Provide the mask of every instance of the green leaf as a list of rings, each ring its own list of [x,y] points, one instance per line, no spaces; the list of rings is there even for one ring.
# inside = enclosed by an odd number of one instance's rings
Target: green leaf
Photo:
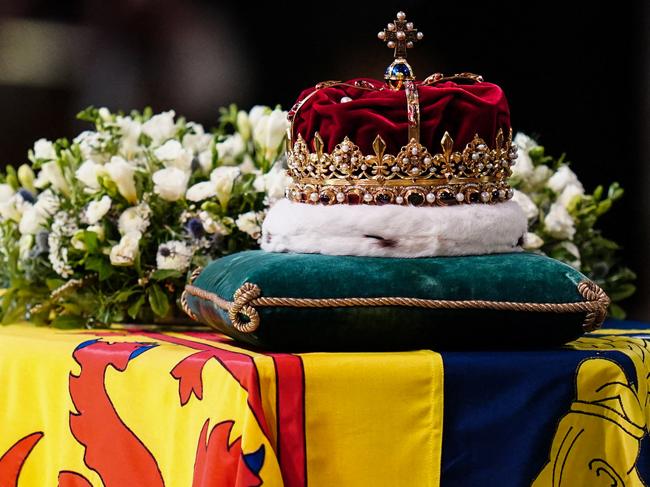
[[[593,196],[594,200],[599,201],[602,197],[602,196],[604,189],[602,185],[598,185],[600,186],[597,186],[593,193]]]
[[[618,305],[614,303],[611,303],[609,309],[609,314],[612,318],[616,319],[623,320],[626,318],[626,312]]]
[[[97,233],[90,231],[83,231],[80,236],[82,240],[85,244],[89,254],[96,252],[99,244]]]
[[[182,273],[176,270],[170,269],[159,269],[151,274],[151,279],[156,281],[160,281],[169,279],[173,279],[182,277]]]
[[[51,291],[60,287],[65,284],[66,281],[62,279],[54,278],[50,278],[52,279],[46,279],[46,284],[49,290]]]
[[[139,291],[135,289],[126,289],[128,290],[123,290],[119,292],[114,296],[113,300],[118,303],[122,303],[127,301],[131,296],[137,292]]]
[[[137,300],[132,303],[129,307],[127,311],[128,315],[133,319],[136,319],[139,313],[141,308],[145,301],[145,296],[144,294],[140,294]]]
[[[619,301],[629,297],[634,294],[636,290],[636,286],[629,283],[618,285],[614,290],[610,291],[610,297],[613,302]]]
[[[67,329],[84,327],[86,320],[84,317],[75,315],[58,315],[51,323],[53,327]]]
[[[158,284],[154,284],[148,288],[148,300],[151,307],[154,313],[159,316],[163,317],[167,315],[170,309],[170,305],[168,297]]]
[[[599,216],[607,212],[611,208],[612,204],[612,199],[608,198],[598,203],[598,204],[596,212]]]
[[[95,255],[89,256],[85,263],[85,270],[92,270],[97,272],[100,281],[103,281],[109,278],[115,271],[114,267],[110,263],[104,256]]]

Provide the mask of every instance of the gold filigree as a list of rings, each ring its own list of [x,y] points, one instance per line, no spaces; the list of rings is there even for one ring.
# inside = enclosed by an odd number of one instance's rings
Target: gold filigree
[[[325,152],[325,144],[317,132],[314,137],[312,153],[303,137],[299,134],[288,154],[288,173],[294,181],[287,190],[287,197],[294,201],[327,204],[343,203],[431,205],[447,205],[461,203],[494,203],[512,198],[513,193],[507,182],[517,155],[516,147],[512,143],[512,131],[508,132],[507,138],[500,129],[495,138],[495,146],[492,150],[483,139],[477,135],[460,151],[454,151],[454,140],[446,131],[441,140],[441,152],[431,154],[427,148],[413,138],[395,155],[385,153],[386,143],[378,134],[372,143],[373,154],[364,155],[356,144],[348,136],[329,153]]]

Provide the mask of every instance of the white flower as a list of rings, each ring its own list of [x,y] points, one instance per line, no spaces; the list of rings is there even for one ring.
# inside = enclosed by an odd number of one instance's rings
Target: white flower
[[[287,119],[287,113],[279,109],[275,109],[270,113],[262,116],[256,124],[253,130],[253,138],[263,151],[264,155],[267,160],[273,160],[277,155],[281,143],[284,138],[289,127],[289,123]]]
[[[76,177],[88,188],[95,190],[99,190],[100,188],[99,177],[107,173],[106,172],[103,165],[97,163],[91,159],[86,159],[75,172]]]
[[[110,209],[112,202],[109,196],[105,195],[98,201],[91,201],[86,209],[85,214],[86,218],[91,225],[96,223],[100,221],[106,214]]]
[[[151,137],[154,146],[159,145],[166,140],[173,137],[176,131],[175,121],[174,123],[175,112],[171,110],[153,116],[152,118],[142,124],[142,132]]]
[[[35,176],[34,172],[31,167],[27,164],[22,164],[17,171],[17,176],[20,183],[22,187],[28,190],[33,193],[37,192],[36,191],[34,185]]]
[[[134,176],[135,168],[120,156],[113,156],[110,161],[104,166],[110,178],[117,186],[119,192],[129,203],[133,204],[137,202],[137,196]]]
[[[142,130],[142,124],[138,121],[133,119],[129,116],[124,117],[120,116],[117,116],[115,124],[119,129],[121,136],[119,149],[119,153],[125,157],[130,158],[134,156],[140,147],[139,140]]]
[[[29,258],[30,251],[32,247],[34,240],[34,236],[30,234],[25,234],[20,237],[19,242],[19,260],[24,261],[28,260]]]
[[[100,107],[98,110],[98,114],[101,120],[105,122],[107,122],[111,121],[111,114],[110,110],[106,107]]]
[[[564,241],[559,245],[563,248],[570,254],[575,258],[567,262],[571,266],[580,271],[581,263],[581,257],[580,252],[577,246],[572,242],[568,241]]]
[[[521,208],[529,221],[537,217],[539,211],[537,207],[527,194],[521,191],[515,189],[512,200],[516,202]]]
[[[56,155],[53,143],[47,139],[41,138],[35,142],[33,147],[34,157],[37,159],[41,159],[52,160],[56,158]]]
[[[235,180],[239,177],[240,172],[237,167],[225,166],[221,166],[212,171],[210,177],[210,181],[201,182],[196,184],[189,188],[186,195],[186,199],[197,202],[216,196],[223,208],[226,207],[230,198]]]
[[[0,184],[0,215],[3,220],[11,220],[20,221],[21,216],[16,206],[16,194],[12,187],[8,184]]]
[[[3,203],[9,201],[10,199],[15,193],[14,189],[9,184],[3,183],[4,184],[0,184],[0,203]]]
[[[213,164],[213,158],[212,149],[208,149],[199,153],[197,157],[198,161],[203,173],[208,174],[212,168]]]
[[[181,241],[172,240],[164,243],[159,246],[156,257],[156,261],[158,269],[163,269],[176,270],[180,272],[183,272],[187,270],[190,264],[193,254],[193,248]]]
[[[256,167],[251,156],[248,154],[244,154],[242,163],[238,166],[242,174],[260,173]]]
[[[121,235],[127,235],[125,234],[136,232],[144,234],[150,223],[151,210],[147,203],[144,203],[128,208],[120,215],[118,222],[118,229]]]
[[[582,185],[578,179],[576,174],[566,165],[561,165],[554,175],[551,176],[546,185],[556,193],[560,193],[569,185],[574,185],[582,187]]]
[[[530,174],[527,182],[529,186],[535,188],[539,188],[545,185],[548,179],[552,176],[553,172],[548,166],[544,165],[540,165],[535,168],[531,175]]]
[[[235,163],[236,158],[240,156],[245,151],[245,146],[241,134],[237,133],[229,136],[222,141],[216,144],[216,148],[219,161],[223,164],[230,165]]]
[[[245,142],[250,139],[252,132],[252,128],[248,113],[242,110],[240,110],[237,115],[236,122],[237,130],[241,135]]]
[[[154,154],[158,159],[162,161],[165,167],[175,167],[184,171],[190,171],[193,157],[191,151],[184,149],[179,141],[174,139],[170,139],[161,146],[154,150]]]
[[[60,202],[58,198],[50,189],[44,191],[38,195],[37,200],[34,206],[40,213],[46,216],[52,216],[59,210]]]
[[[562,204],[556,202],[552,204],[549,212],[544,219],[544,225],[547,232],[554,237],[560,239],[572,239],[575,233],[575,225],[573,219],[566,209]]]
[[[201,222],[204,229],[206,233],[210,234],[223,235],[227,235],[231,233],[231,231],[222,221],[213,219],[207,211],[201,211],[198,213],[198,217]]]
[[[176,201],[183,197],[187,188],[187,184],[189,180],[190,175],[188,171],[184,171],[176,167],[171,167],[159,170],[154,173],[152,177],[154,184],[154,193],[158,194],[163,199],[167,201]]]
[[[139,254],[139,244],[142,234],[136,231],[132,231],[122,236],[119,243],[111,248],[110,253],[110,261],[113,266],[132,266]]]
[[[96,158],[100,151],[103,140],[102,134],[92,131],[84,131],[73,140],[74,143],[78,144],[83,158],[86,159]]]
[[[98,240],[103,241],[105,237],[105,229],[103,225],[99,224],[94,224],[96,225],[91,225],[86,228],[86,231],[93,232],[97,235]]]
[[[570,184],[565,187],[560,195],[556,201],[564,206],[568,208],[570,204],[575,197],[584,195],[584,187],[579,183],[577,184]]]
[[[51,161],[42,165],[34,184],[38,188],[43,188],[49,185],[54,189],[64,194],[69,194],[70,189],[61,169],[56,161]]]
[[[266,115],[272,111],[269,107],[260,105],[255,105],[250,111],[247,116],[249,125],[250,125],[250,129],[251,133],[255,130],[260,120]]]
[[[251,236],[252,238],[257,239],[261,236],[261,219],[259,214],[253,211],[250,211],[239,215],[235,222],[235,223],[239,230]]]
[[[536,250],[542,247],[544,240],[536,234],[531,232],[527,232],[524,237],[523,249],[528,250]]]
[[[513,140],[514,144],[519,148],[527,152],[534,148],[538,147],[538,143],[533,139],[527,135],[521,132],[517,132]]]
[[[276,163],[271,169],[270,171],[262,176],[263,180],[263,186],[262,191],[265,191],[268,199],[268,203],[270,204],[284,197],[285,191],[291,180],[286,171],[281,163]],[[257,177],[254,184],[258,184]],[[260,191],[257,187],[254,189]]]
[[[39,212],[37,208],[34,206],[27,209],[22,216],[19,223],[19,232],[24,235],[27,234],[34,235],[44,228],[47,221],[47,218]]]
[[[83,230],[79,230],[74,234],[70,240],[70,244],[74,249],[83,251],[87,249],[87,246],[83,238]]]
[[[516,162],[512,168],[512,176],[517,177],[525,181],[526,180],[531,177],[535,168],[531,159],[527,152],[520,148],[518,148],[518,154]]]
[[[186,126],[193,131],[187,133],[183,136],[182,143],[183,147],[189,150],[194,154],[197,154],[208,149],[213,138],[211,134],[206,134],[202,125],[190,122]]]

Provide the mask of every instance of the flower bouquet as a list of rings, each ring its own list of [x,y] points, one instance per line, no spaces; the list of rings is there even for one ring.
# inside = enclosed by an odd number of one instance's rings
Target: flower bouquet
[[[94,124],[94,130],[85,131],[72,140],[38,140],[29,154],[30,163],[15,169],[8,165],[0,183],[0,277],[4,293],[1,298],[2,323],[24,320],[62,327],[98,327],[123,322],[174,322],[182,317],[177,304],[189,270],[224,254],[256,246],[265,208],[283,194],[286,178],[281,159],[287,124],[285,111],[258,106],[249,112],[239,111],[234,106],[222,111],[220,128],[208,134],[201,125],[175,117],[173,110],[155,115],[149,110],[124,114],[91,107],[79,114],[79,118]]]

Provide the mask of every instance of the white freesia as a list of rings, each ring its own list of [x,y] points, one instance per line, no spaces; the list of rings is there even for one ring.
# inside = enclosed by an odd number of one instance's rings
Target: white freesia
[[[515,137],[513,141],[518,150],[518,156],[512,170],[513,177],[517,177],[525,180],[531,177],[536,169],[533,164],[532,160],[528,153],[532,149],[538,146],[537,142],[525,134],[520,132],[515,135]]]
[[[19,260],[24,262],[29,259],[31,249],[33,245],[34,240],[34,236],[30,234],[25,234],[20,237],[19,242]]]
[[[245,146],[241,134],[235,132],[235,134],[227,136],[224,140],[216,144],[216,148],[219,160],[223,164],[231,165],[235,163],[237,158],[244,152]]]
[[[536,250],[542,247],[544,240],[536,234],[531,232],[527,232],[524,236],[524,240],[523,247],[526,250]]]
[[[156,257],[157,268],[165,270],[175,270],[180,272],[184,272],[189,268],[193,254],[193,250],[191,246],[181,241],[175,240],[164,242],[159,246]]]
[[[547,186],[551,189],[556,193],[561,193],[564,189],[566,187],[570,185],[582,186],[576,174],[566,165],[561,165],[558,169],[550,178],[547,182]]]
[[[97,159],[102,146],[103,138],[100,133],[93,131],[84,131],[73,140],[74,143],[78,144],[81,154],[84,159]]]
[[[194,154],[197,154],[208,149],[213,138],[211,134],[206,134],[202,124],[188,123],[186,126],[192,130],[183,136],[182,143],[183,147],[189,150]]]
[[[270,113],[262,116],[256,124],[253,130],[253,139],[260,147],[264,153],[264,157],[268,160],[272,160],[276,157],[282,141],[286,134],[286,132],[289,127],[289,123],[287,119],[287,112],[280,109],[275,109]]]
[[[249,140],[252,134],[252,128],[248,113],[246,111],[240,110],[237,115],[236,122],[237,130],[241,135],[245,142]]]
[[[189,171],[184,171],[176,167],[169,167],[155,172],[152,177],[154,184],[154,193],[158,194],[163,199],[167,201],[176,201],[182,198],[185,194],[190,176]]]
[[[103,165],[97,163],[91,159],[86,159],[75,172],[76,177],[88,188],[95,191],[100,189],[99,177],[106,174],[106,171]]]
[[[565,187],[562,192],[558,197],[556,201],[564,206],[568,208],[570,204],[576,196],[580,196],[584,195],[584,188],[581,183],[576,184],[570,184]]]
[[[290,184],[291,180],[283,166],[282,162],[277,162],[267,174],[257,174],[253,184],[254,189],[259,192],[266,192],[267,203],[270,205],[274,202],[284,197],[286,188]]]
[[[554,237],[560,239],[572,239],[575,233],[575,224],[573,219],[566,209],[562,204],[556,202],[551,205],[549,213],[546,216],[544,220],[544,225],[547,232]]]
[[[116,116],[115,124],[119,129],[121,135],[119,149],[119,153],[128,159],[134,156],[139,151],[139,139],[142,132],[142,124],[138,121],[129,116]]]
[[[99,224],[94,224],[96,225],[91,225],[86,228],[86,231],[93,232],[97,235],[98,240],[103,241],[105,237],[105,229],[103,225]]]
[[[539,146],[537,142],[529,136],[521,132],[517,132],[512,142],[519,148],[527,152]]]
[[[19,223],[19,230],[22,235],[28,234],[30,235],[34,235],[46,227],[47,218],[34,207],[29,207],[23,214]]]
[[[121,235],[125,235],[129,233],[136,232],[144,234],[150,223],[151,210],[147,203],[144,203],[128,208],[121,214],[118,220],[118,229]]]
[[[259,173],[258,169],[256,167],[252,158],[249,154],[245,154],[242,163],[238,166],[242,174]]]
[[[537,217],[539,212],[538,208],[528,195],[521,191],[515,189],[512,199],[514,201],[520,206],[529,221]]]
[[[113,266],[132,266],[139,254],[139,244],[142,234],[136,231],[132,231],[122,236],[118,244],[112,247],[110,251],[110,261]]]
[[[3,220],[7,220],[14,219],[17,214],[13,198],[15,193],[14,189],[8,184],[4,183],[0,185],[0,215]]]
[[[255,239],[259,238],[261,234],[261,219],[259,214],[253,211],[250,211],[239,215],[235,222],[236,225],[240,231],[246,233],[250,236]]]
[[[210,234],[223,235],[227,235],[231,233],[231,230],[221,221],[214,218],[206,211],[199,211],[198,216],[206,233]]]
[[[98,114],[101,120],[105,122],[109,122],[113,119],[112,118],[110,110],[106,107],[100,107],[98,110]]]
[[[251,134],[253,133],[258,124],[261,119],[271,111],[270,108],[262,105],[255,105],[249,112],[247,116],[247,120],[250,127]]]
[[[34,143],[33,150],[35,159],[40,159],[51,160],[56,158],[56,154],[53,143],[45,138],[41,138]]]
[[[17,171],[17,176],[20,184],[24,188],[33,193],[35,193],[36,189],[34,185],[35,178],[35,174],[31,167],[27,164],[22,164]]]
[[[110,196],[104,195],[100,200],[96,201],[91,201],[86,209],[85,214],[87,220],[90,225],[94,224],[100,221],[106,214],[110,209],[112,202]]]
[[[226,166],[221,166],[212,171],[210,177],[210,181],[201,182],[196,184],[189,188],[186,195],[186,199],[197,202],[216,196],[223,208],[226,207],[230,198],[235,180],[239,177],[240,173],[238,167]]]
[[[49,189],[44,191],[38,195],[37,200],[34,206],[40,213],[46,216],[51,216],[55,214],[58,210],[60,206],[60,202],[58,197]]]
[[[39,188],[43,188],[49,185],[50,186],[57,191],[67,195],[69,194],[70,188],[66,180],[60,167],[56,161],[51,161],[42,165],[35,181],[34,182],[35,187]]]
[[[110,161],[104,166],[110,178],[117,186],[119,192],[129,203],[133,204],[137,202],[137,196],[134,175],[136,169],[120,156],[113,156]]]
[[[178,140],[172,139],[166,142],[161,146],[154,150],[154,154],[158,159],[162,161],[165,167],[175,167],[184,171],[190,171],[193,157],[193,155],[191,151],[184,148]]]
[[[201,169],[204,174],[208,174],[211,170],[213,166],[213,156],[212,149],[210,148],[199,153],[197,157],[198,162]]]
[[[172,110],[152,116],[152,118],[142,124],[142,132],[151,138],[154,146],[160,145],[161,143],[174,136],[176,131],[176,126],[174,120],[175,112]]]
[[[12,220],[19,223],[25,211],[31,207],[31,204],[25,202],[20,194],[16,193],[9,198],[8,200],[0,202],[0,217],[5,221]]]

